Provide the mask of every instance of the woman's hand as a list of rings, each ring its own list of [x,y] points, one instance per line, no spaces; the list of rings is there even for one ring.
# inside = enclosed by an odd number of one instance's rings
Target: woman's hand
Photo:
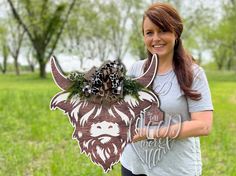
[[[165,127],[161,128],[159,128],[149,129],[148,127],[144,128],[140,128],[136,129],[136,133],[133,138],[133,142],[135,142],[147,139],[162,138],[167,138],[165,137],[172,138],[176,138],[181,139],[189,137],[205,136],[209,135],[209,134],[211,130],[213,119],[213,115],[212,111],[204,111],[202,112],[197,112],[191,113],[191,120]]]
[[[137,130],[136,128],[136,133],[133,138],[133,142],[135,142],[148,139],[154,139],[155,135],[155,130],[153,130],[146,128],[138,128]]]

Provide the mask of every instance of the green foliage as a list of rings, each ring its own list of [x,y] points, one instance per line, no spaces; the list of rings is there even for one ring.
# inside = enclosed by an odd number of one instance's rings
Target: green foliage
[[[63,1],[57,1],[57,2],[50,0],[35,1],[29,0],[25,0],[19,1],[17,5],[21,8],[19,9],[16,8],[16,4],[12,0],[8,0],[8,4],[9,4],[16,20],[18,24],[20,24],[24,29],[30,40],[34,50],[36,58],[39,64],[40,69],[40,77],[43,78],[46,76],[45,67],[46,69],[46,64],[53,53],[57,45],[60,38],[66,22],[67,22],[70,13],[75,3],[75,0],[70,1],[72,2],[67,3]]]
[[[25,15],[23,19],[24,20],[26,24],[31,25],[30,29],[29,27],[28,29],[32,35],[35,40],[38,39],[39,41],[37,42],[41,43],[42,42],[49,37],[53,36],[55,34],[52,34],[58,31],[58,26],[60,26],[62,22],[62,15],[66,8],[66,4],[62,3],[56,4],[51,1],[47,0],[39,1],[32,2],[31,0],[23,0],[22,2],[21,0],[22,12],[21,10],[22,15]]]
[[[130,95],[136,97],[134,98],[138,99],[138,92],[142,90],[143,89],[145,88],[142,85],[135,81],[131,79],[127,78],[125,79],[124,80],[124,85],[123,89],[124,93],[124,97],[126,95]]]
[[[67,46],[65,50],[63,47],[63,52],[67,52],[70,54],[76,54],[81,61],[82,68],[83,67],[82,63],[84,58],[89,59],[98,58],[102,61],[106,60],[111,50],[111,34],[112,30],[117,30],[112,28],[111,27],[111,23],[114,23],[114,21],[110,20],[112,18],[111,11],[108,11],[108,7],[109,3],[104,5],[101,1],[97,1],[87,0],[89,1],[83,2],[78,6],[75,6],[69,19],[66,27],[65,36],[63,40],[64,44]]]
[[[229,70],[234,69],[236,62],[236,36],[235,32],[236,28],[235,24],[236,22],[236,4],[231,2],[234,2],[232,1],[228,1],[223,7],[223,16],[219,22],[213,26],[210,27],[212,28],[205,33],[205,39],[206,37],[208,43],[207,45],[211,50],[213,54],[216,63],[219,70],[224,69],[225,69]]]
[[[129,41],[130,47],[130,51],[133,55],[138,56],[139,59],[145,59],[147,56],[146,50],[143,39],[142,28],[142,22],[144,10],[146,3],[141,1],[136,1],[134,5],[136,9],[130,14],[130,18],[132,22],[132,26],[130,32]]]
[[[43,0],[39,1],[33,0],[24,0],[20,1],[7,0],[8,4],[11,1],[27,29],[28,38],[23,39],[30,39],[31,44],[26,44],[34,48],[34,53],[39,63],[40,71],[45,70],[45,65],[53,52],[69,55],[77,55],[81,62],[81,67],[85,66],[82,62],[86,59],[98,59],[102,61],[106,60],[111,56],[122,59],[127,52],[142,59],[146,58],[146,50],[143,41],[143,37],[141,29],[142,18],[144,11],[152,1],[141,0],[137,1],[134,0],[130,1],[120,0],[118,4],[116,1],[86,0],[77,0],[75,5],[69,16],[66,30],[62,31],[64,23],[67,19],[67,13],[70,6],[74,0],[69,1],[61,0],[54,1],[52,0]],[[186,3],[181,3],[175,0],[161,0],[161,2],[168,2],[174,5],[179,11],[184,20],[184,30],[181,37],[184,41],[184,46],[201,62],[205,50],[213,54],[218,69],[226,69],[231,70],[236,69],[236,32],[236,9],[234,1],[222,1],[221,9],[212,9],[203,2],[196,1],[196,6],[192,6]],[[4,24],[7,22],[1,18],[0,37],[4,38],[7,31],[3,32]],[[13,19],[10,20],[17,26],[19,22]],[[0,42],[0,49],[3,50],[3,44],[7,42]],[[5,18],[11,18],[10,11]],[[221,16],[220,20],[214,18]],[[222,15],[219,12],[223,11]]]
[[[88,0],[84,3],[81,3],[80,6],[76,7],[72,13],[71,17],[67,26],[66,31],[67,36],[64,42],[69,47],[69,53],[75,53],[80,59],[82,61],[84,57],[90,59],[97,58],[102,61],[109,59],[108,57],[112,55],[112,56],[116,57],[112,59],[123,59],[128,50],[132,48],[132,42],[133,41],[129,40],[131,34],[133,35],[137,25],[137,21],[132,18],[136,17],[137,12],[139,13],[145,1],[127,1],[123,0],[118,3],[114,1],[106,1],[106,2],[98,0]],[[138,36],[133,36],[133,39],[138,38]]]
[[[5,20],[1,20],[3,21],[0,21],[0,53],[3,57],[3,61],[4,62],[0,63],[0,71],[4,73],[7,71],[7,62],[9,54],[9,50],[7,44],[7,29],[4,25]]]
[[[133,21],[133,25],[131,34],[129,39],[130,41],[130,50],[133,55],[137,55],[139,58],[140,59],[144,59],[148,56],[147,55],[143,39],[142,28],[142,15],[134,13],[131,17],[132,21]]]
[[[67,91],[70,93],[68,97],[69,99],[73,97],[75,95],[79,95],[79,97],[83,99],[86,98],[85,93],[84,95],[83,89],[87,80],[84,78],[84,74],[77,72],[73,72],[69,74],[69,79],[73,82],[72,85]],[[131,79],[132,78],[126,77],[125,77],[123,81],[123,97],[127,95],[130,95],[138,99],[138,92],[142,90],[142,89],[145,90],[144,86],[143,86],[136,81]],[[88,96],[87,98],[89,98]],[[120,96],[119,98],[121,98]]]
[[[75,95],[79,95],[80,98],[85,98],[85,96],[83,94],[83,90],[82,92],[84,85],[84,84],[86,81],[85,77],[84,79],[84,74],[79,73],[74,75],[73,73],[72,75],[73,71],[69,76],[69,79],[73,82],[72,85],[67,91],[71,93],[69,95],[68,97],[69,99],[73,97]]]

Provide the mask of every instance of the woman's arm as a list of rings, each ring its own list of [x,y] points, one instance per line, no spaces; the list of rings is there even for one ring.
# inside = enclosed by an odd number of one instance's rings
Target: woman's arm
[[[183,123],[179,124],[172,125],[168,127],[164,127],[159,129],[158,128],[150,130],[146,128],[142,129],[138,129],[136,134],[133,139],[134,142],[142,140],[149,138],[151,139],[156,138],[166,138],[164,137],[183,139],[183,138],[201,136],[207,136],[210,132],[212,127],[213,117],[213,112],[211,111],[203,111],[201,112],[195,112],[191,113],[191,120],[189,121],[184,121]]]

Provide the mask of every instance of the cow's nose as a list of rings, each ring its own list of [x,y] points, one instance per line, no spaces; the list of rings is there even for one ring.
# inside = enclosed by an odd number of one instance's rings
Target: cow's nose
[[[119,126],[117,123],[102,121],[104,122],[95,123],[91,125],[91,129],[90,130],[91,136],[95,137],[103,135],[115,136],[119,136],[119,131],[120,133]]]
[[[114,128],[115,124],[107,126],[105,126],[101,127],[103,126],[98,125],[97,128],[100,129],[104,129],[102,130],[108,129],[109,130]]]

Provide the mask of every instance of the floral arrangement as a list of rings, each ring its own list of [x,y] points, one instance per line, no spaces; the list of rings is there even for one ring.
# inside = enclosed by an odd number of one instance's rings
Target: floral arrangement
[[[78,94],[80,98],[85,99],[89,99],[96,102],[101,103],[107,102],[110,103],[115,102],[121,99],[126,95],[131,95],[137,98],[138,96],[138,92],[145,87],[128,77],[125,76],[126,71],[125,66],[118,60],[114,61],[108,61],[99,68],[94,67],[87,72],[88,73],[73,72],[68,75],[68,79],[73,82],[72,86],[66,91],[70,92],[69,98],[77,94]]]

